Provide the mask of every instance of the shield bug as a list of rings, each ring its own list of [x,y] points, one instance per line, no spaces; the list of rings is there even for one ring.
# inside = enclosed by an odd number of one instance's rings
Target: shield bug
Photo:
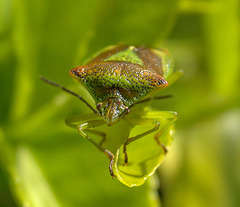
[[[153,49],[142,46],[130,46],[120,45],[110,47],[104,50],[84,65],[76,67],[69,72],[72,77],[80,82],[84,86],[95,101],[95,108],[90,104],[81,96],[60,85],[41,77],[41,79],[50,84],[56,86],[77,97],[87,105],[92,110],[92,114],[83,115],[72,118],[66,120],[66,125],[76,128],[81,135],[88,140],[104,153],[110,159],[109,170],[111,175],[114,176],[113,168],[114,158],[114,153],[103,147],[105,137],[104,133],[98,131],[92,128],[104,125],[112,126],[123,120],[132,125],[146,125],[151,126],[151,129],[132,137],[127,137],[123,144],[124,164],[128,164],[127,146],[134,141],[139,139],[147,135],[152,134],[157,142],[166,154],[167,149],[159,140],[163,130],[168,128],[176,119],[176,112],[154,113],[146,112],[144,116],[148,118],[148,122],[141,114],[142,107],[138,107],[134,112],[135,105],[141,105],[154,99],[160,99],[170,97],[168,96],[155,96],[156,92],[170,85],[181,76],[182,72],[180,70],[173,74],[173,67],[172,58],[166,49]],[[159,132],[160,123],[155,119],[156,115],[162,116],[166,116],[169,121],[165,128]],[[104,138],[99,144],[87,134],[88,129]],[[131,113],[139,114],[133,117],[130,116]],[[75,124],[80,121],[82,124]]]

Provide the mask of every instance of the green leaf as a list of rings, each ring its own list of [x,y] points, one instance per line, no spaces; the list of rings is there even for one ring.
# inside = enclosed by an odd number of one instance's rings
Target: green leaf
[[[87,108],[77,100],[68,101],[67,94],[54,95],[60,92],[46,85],[39,80],[37,76],[42,75],[64,85],[70,85],[70,77],[67,72],[72,68],[80,65],[87,56],[111,44],[115,44],[119,42],[145,44],[152,45],[162,40],[169,31],[175,20],[177,4],[177,0],[147,1],[125,1],[117,2],[109,0],[91,0],[85,1],[71,0],[67,2],[63,1],[33,1],[29,0],[9,1],[0,2],[1,19],[0,34],[0,67],[1,105],[0,109],[1,129],[1,168],[7,176],[10,189],[8,193],[12,194],[18,204],[22,206],[65,206],[69,207],[82,206],[157,206],[160,202],[154,197],[148,196],[156,190],[148,183],[138,188],[130,189],[110,177],[108,170],[108,160],[75,131],[66,127],[63,120],[68,116],[85,113]],[[4,200],[12,196],[0,197],[0,205],[4,205]],[[112,145],[118,149],[123,143]],[[74,91],[79,91],[76,84]],[[116,136],[111,136],[112,143]],[[86,92],[80,94],[86,97]]]
[[[154,133],[152,133],[135,141],[127,146],[127,153],[129,161],[127,165],[124,165],[124,155],[122,146],[116,153],[115,167],[116,175],[120,182],[130,187],[142,185],[146,180],[150,176],[154,173],[161,163],[165,155],[163,148],[159,145],[157,143],[154,139]],[[170,146],[172,141],[173,127],[171,126],[161,135],[159,139],[161,143],[165,145],[166,147]],[[149,127],[137,126],[130,132],[130,137],[133,137],[145,131],[149,130]],[[162,126],[160,130],[165,126],[166,120],[160,118],[160,122]]]

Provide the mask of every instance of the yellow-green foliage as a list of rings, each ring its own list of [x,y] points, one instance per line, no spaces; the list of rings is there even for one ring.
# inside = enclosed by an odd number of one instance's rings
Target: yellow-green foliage
[[[202,1],[184,0],[124,0],[120,1],[104,0],[37,1],[29,0],[1,0],[0,5],[0,162],[0,206],[7,207],[21,206],[44,207],[74,207],[78,206],[89,207],[95,206],[134,207],[158,206],[160,199],[156,192],[159,188],[164,207],[181,206],[187,207],[210,206],[240,206],[239,192],[240,134],[239,56],[239,0]],[[173,94],[174,98],[152,102],[152,108],[159,111],[177,111],[180,116],[175,126],[175,138],[167,156],[154,179],[140,187],[128,188],[116,180],[112,180],[108,171],[108,160],[75,131],[65,126],[64,119],[72,115],[87,113],[88,108],[78,100],[61,91],[46,85],[38,79],[39,74],[45,76],[85,96],[88,101],[92,101],[91,97],[77,85],[73,83],[67,71],[81,64],[90,55],[109,45],[113,45],[118,43],[137,45],[143,44],[152,48],[167,48],[172,54],[175,64],[175,69],[184,69],[184,77],[167,89],[162,94]]]

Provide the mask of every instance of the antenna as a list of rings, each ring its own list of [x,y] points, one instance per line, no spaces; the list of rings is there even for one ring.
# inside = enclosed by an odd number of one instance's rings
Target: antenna
[[[93,108],[83,97],[68,89],[63,86],[60,85],[45,78],[41,76],[39,76],[40,79],[49,84],[59,88],[63,90],[68,93],[69,93],[74,96],[78,98],[86,104],[93,112],[93,113],[98,114],[98,111]]]
[[[164,99],[173,97],[173,95],[165,95],[161,96],[158,96],[144,99],[135,103],[134,105],[147,102],[153,100]]]
[[[152,100],[164,99],[173,97],[173,95],[162,95],[164,96],[159,96],[147,98],[142,100],[135,103],[129,107],[128,107],[120,114],[123,115],[129,113],[130,110],[129,109],[138,104],[144,103]]]

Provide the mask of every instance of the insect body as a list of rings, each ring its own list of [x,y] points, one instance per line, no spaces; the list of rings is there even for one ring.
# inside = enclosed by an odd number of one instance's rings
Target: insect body
[[[148,112],[144,115],[151,121],[146,121],[147,119],[140,116],[130,119],[127,118],[133,107],[138,104],[146,102],[152,99],[165,98],[169,96],[159,97],[154,97],[154,92],[166,87],[181,76],[181,72],[172,73],[173,71],[172,60],[167,50],[162,50],[152,49],[142,46],[120,46],[107,48],[85,65],[74,68],[69,72],[71,76],[80,82],[88,91],[95,101],[96,108],[92,107],[84,98],[69,90],[42,77],[43,80],[55,86],[59,87],[77,97],[85,103],[93,112],[93,114],[84,115],[72,118],[66,120],[66,124],[77,129],[79,133],[107,155],[110,160],[109,168],[111,176],[114,176],[113,168],[114,158],[114,153],[102,146],[105,136],[102,132],[92,130],[94,128],[105,124],[109,126],[114,125],[122,119],[134,125],[148,125],[152,128],[134,137],[128,137],[123,146],[123,151],[125,155],[124,164],[128,164],[127,145],[140,138],[155,132],[154,137],[157,142],[163,149],[166,154],[166,147],[158,140],[164,129],[160,132],[157,132],[160,124],[155,118],[156,114],[160,116],[166,116],[169,121],[165,128],[166,130],[176,119],[176,113],[174,112],[152,114]],[[95,142],[90,136],[85,133],[89,128],[95,133],[104,137],[101,143]],[[81,122],[81,124],[74,124],[77,122]]]
[[[171,70],[166,70],[161,57],[151,49],[145,47],[123,46],[119,46],[106,51],[99,55],[86,65],[77,67],[70,71],[71,76],[80,81],[86,88],[95,100],[97,104],[97,108],[100,114],[108,125],[112,125],[120,119],[124,113],[129,113],[129,107],[130,107],[150,93],[155,90],[166,87],[169,83],[164,78],[169,75]]]

